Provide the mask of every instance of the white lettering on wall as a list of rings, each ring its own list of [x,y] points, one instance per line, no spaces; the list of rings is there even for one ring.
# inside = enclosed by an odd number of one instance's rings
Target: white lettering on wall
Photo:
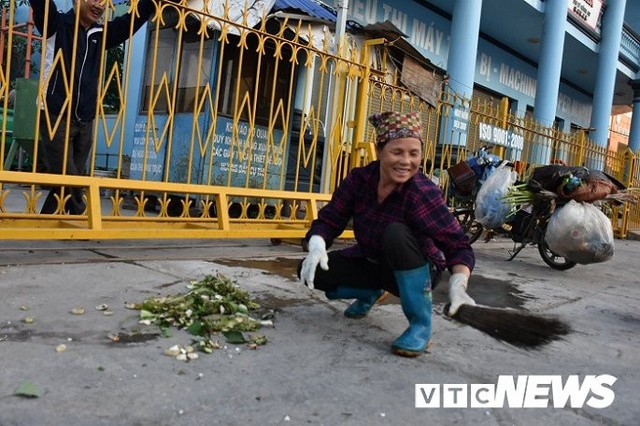
[[[412,32],[410,36],[410,40],[414,46],[427,50],[435,55],[439,55],[442,47],[442,43],[444,36],[444,32],[435,29],[433,22],[429,25],[415,18],[413,18]]]
[[[354,0],[350,7],[350,11],[355,19],[369,24],[375,23],[377,20],[377,8],[378,10],[377,0],[361,1],[363,0]]]
[[[491,56],[488,55],[484,53],[480,53],[479,67],[479,71],[480,75],[484,77],[487,82],[490,81],[491,71]]]
[[[407,33],[407,22],[408,18],[407,14],[385,3],[384,2],[382,6],[383,10],[383,21],[390,21],[399,29],[404,33]]]
[[[504,63],[503,62],[500,66],[499,82],[504,85],[514,90],[527,96],[535,98],[537,83],[535,79],[522,72],[519,70],[515,69]]]
[[[478,124],[478,135],[480,140],[483,141],[513,149],[522,150],[524,146],[524,135],[486,123],[480,122]]]
[[[580,102],[562,93],[558,93],[558,112],[570,115],[575,118],[580,118],[584,123],[588,123],[590,121],[592,109],[591,105]]]

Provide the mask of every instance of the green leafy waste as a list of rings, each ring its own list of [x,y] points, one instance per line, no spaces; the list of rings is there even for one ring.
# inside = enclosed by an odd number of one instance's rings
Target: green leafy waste
[[[43,396],[44,392],[39,386],[31,382],[24,382],[18,387],[14,393],[14,395],[29,398],[37,398]]]
[[[131,308],[140,310],[140,319],[148,324],[156,324],[165,332],[170,328],[186,329],[192,335],[207,338],[196,342],[198,347],[208,348],[216,345],[202,345],[202,342],[211,342],[210,335],[217,333],[222,333],[229,343],[259,342],[263,344],[267,342],[263,335],[245,340],[242,333],[258,330],[261,326],[260,320],[253,317],[251,313],[259,309],[260,305],[252,300],[248,292],[240,288],[238,284],[222,274],[205,276],[201,281],[189,283],[187,293],[148,299],[139,304],[134,304]]]

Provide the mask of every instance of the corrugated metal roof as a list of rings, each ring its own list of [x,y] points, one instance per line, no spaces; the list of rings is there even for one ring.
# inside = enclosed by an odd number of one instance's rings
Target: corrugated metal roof
[[[424,65],[433,66],[430,60],[423,55],[406,39],[407,35],[405,34],[390,21],[379,22],[367,25],[361,28],[360,32],[366,34],[371,38],[375,38],[382,37],[393,43],[393,46],[402,51]]]
[[[387,19],[386,21],[382,22],[378,22],[371,24],[366,25],[362,27],[363,30],[368,31],[373,31],[383,33],[392,34],[394,37],[386,37],[392,39],[400,37],[407,37],[407,35],[400,30],[397,26]]]
[[[333,22],[336,22],[336,13],[328,9],[317,2],[312,0],[276,0],[271,12],[280,10],[289,12],[294,11],[301,12],[313,17]]]

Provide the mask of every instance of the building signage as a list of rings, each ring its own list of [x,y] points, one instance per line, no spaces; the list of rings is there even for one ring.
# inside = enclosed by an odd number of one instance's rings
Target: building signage
[[[602,0],[570,0],[568,8],[569,14],[585,25],[594,32],[599,33],[599,20],[602,8]]]
[[[213,167],[209,183],[215,185],[226,185],[230,182],[232,186],[273,189],[279,189],[283,173],[282,169],[286,159],[284,158],[285,148],[282,131],[277,129],[270,130],[274,139],[269,138],[270,131],[266,127],[257,125],[251,126],[247,123],[242,121],[235,124],[231,118],[220,116],[217,119],[215,138],[210,154],[213,159]]]
[[[478,125],[479,137],[480,140],[486,142],[496,145],[503,146],[514,149],[521,150],[523,149],[524,142],[524,138],[522,134],[518,133],[489,124],[480,122]]]
[[[279,189],[282,180],[285,148],[282,131],[277,129],[270,130],[265,127],[257,125],[253,126],[241,121],[237,123],[235,128],[232,120],[222,116],[217,119],[216,132],[205,145],[194,149],[192,143],[192,115],[181,114],[173,118],[172,149],[170,154],[169,181],[183,183],[203,183],[241,187]],[[152,141],[160,136],[157,131],[147,133],[147,117],[139,116],[136,121],[131,164],[131,178],[152,181],[162,181],[166,172],[166,139],[157,145]],[[163,129],[166,124],[167,116],[153,116],[156,127]],[[199,117],[199,125],[203,136],[208,134],[208,129],[203,118]],[[207,183],[207,176],[211,177]]]
[[[135,123],[133,145],[131,156],[130,177],[134,179],[156,181],[161,181],[163,176],[166,147],[166,143],[161,143],[156,147],[153,140],[157,133],[156,128],[164,126],[166,122],[166,117],[157,117],[153,131],[147,128],[147,116],[138,116]]]
[[[454,131],[466,134],[468,129],[469,116],[470,112],[467,108],[455,107],[453,111],[453,129]]]

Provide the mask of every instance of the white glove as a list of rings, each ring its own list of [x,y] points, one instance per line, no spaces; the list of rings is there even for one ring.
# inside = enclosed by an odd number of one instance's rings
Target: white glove
[[[308,248],[309,252],[306,258],[303,260],[300,277],[303,284],[307,285],[310,289],[314,289],[314,280],[317,266],[319,265],[324,270],[329,270],[328,261],[328,257],[326,249],[326,244],[323,238],[318,235],[313,235],[309,240]]]
[[[457,312],[460,306],[464,304],[471,305],[476,305],[476,302],[466,293],[468,278],[465,273],[453,273],[449,280],[449,293],[450,305],[448,313],[449,316],[454,316]]]

